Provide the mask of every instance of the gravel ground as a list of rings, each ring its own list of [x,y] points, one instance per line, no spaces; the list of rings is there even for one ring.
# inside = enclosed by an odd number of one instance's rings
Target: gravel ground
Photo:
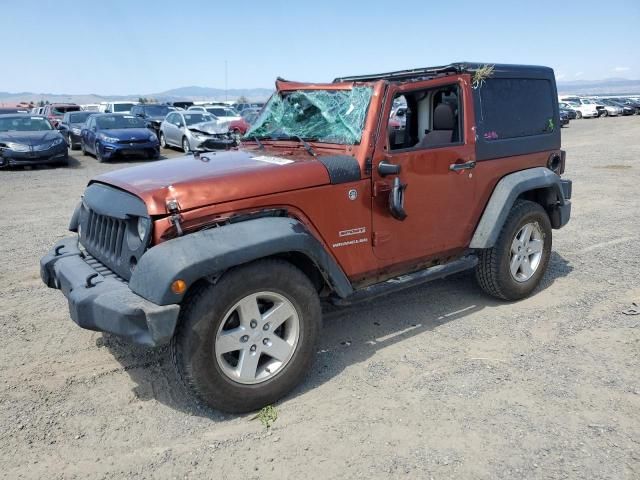
[[[39,279],[38,260],[58,238],[65,236],[69,217],[85,184],[93,175],[125,165],[102,165],[75,152],[71,167],[0,171],[0,281],[0,337],[4,341],[0,353],[0,476],[7,478],[284,478],[295,477],[330,478],[539,479],[546,478],[640,479],[640,317],[621,313],[640,301],[640,262],[636,244],[640,226],[631,214],[640,211],[640,117],[573,121],[563,132],[568,175],[574,182],[572,220],[566,228],[556,232],[550,268],[538,293],[526,300],[513,304],[494,301],[481,292],[469,273],[419,287],[355,308],[328,312],[315,367],[304,384],[276,407],[280,416],[269,430],[250,416],[230,416],[200,408],[179,387],[165,349],[147,350],[128,345],[113,337],[77,328],[69,318],[66,302],[59,292],[45,288]]]

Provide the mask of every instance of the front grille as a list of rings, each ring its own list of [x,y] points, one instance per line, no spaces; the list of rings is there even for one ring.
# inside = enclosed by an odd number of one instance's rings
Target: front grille
[[[126,224],[124,220],[98,214],[90,209],[88,220],[86,224],[86,231],[82,232],[82,239],[87,249],[99,257],[114,260],[120,257],[125,234]]]
[[[121,144],[139,144],[148,143],[149,140],[147,139],[133,139],[129,140],[120,140],[116,143]]]
[[[124,279],[118,275],[101,262],[96,258],[89,253],[81,246],[81,250],[83,253],[83,257],[86,263],[91,267],[98,273],[104,277],[108,277],[113,278],[123,283],[128,284],[127,280]]]

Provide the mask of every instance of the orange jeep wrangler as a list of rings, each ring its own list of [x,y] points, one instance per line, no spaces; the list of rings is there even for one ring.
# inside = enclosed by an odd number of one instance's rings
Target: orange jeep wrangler
[[[71,318],[83,328],[116,334],[152,347],[170,342],[175,365],[186,386],[211,407],[234,412],[251,411],[277,400],[299,383],[311,365],[322,322],[321,299],[339,305],[351,304],[468,269],[475,269],[480,286],[492,296],[511,301],[531,295],[546,271],[552,246],[552,232],[570,220],[571,181],[560,179],[565,167],[554,73],[549,67],[459,63],[446,66],[340,78],[329,84],[301,83],[277,79],[275,92],[236,149],[192,154],[100,175],[91,181],[72,217],[70,230],[78,234],[59,241],[41,261],[41,278],[50,287],[60,289],[69,301]]]

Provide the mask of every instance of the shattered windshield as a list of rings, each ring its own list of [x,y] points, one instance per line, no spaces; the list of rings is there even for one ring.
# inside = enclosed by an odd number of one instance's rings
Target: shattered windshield
[[[360,142],[368,108],[372,94],[372,87],[355,87],[349,90],[302,90],[279,92],[273,95],[251,128],[247,131],[245,138],[249,139],[255,136],[262,138],[272,138],[298,136],[307,139],[321,142],[353,145]]]

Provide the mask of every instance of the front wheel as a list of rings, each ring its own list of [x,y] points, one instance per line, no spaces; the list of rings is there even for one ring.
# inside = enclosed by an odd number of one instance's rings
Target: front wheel
[[[577,119],[581,119],[582,117],[582,113],[579,111],[576,112],[576,117]]]
[[[161,131],[159,134],[159,138],[160,146],[162,149],[166,149],[167,147],[166,139],[164,133]]]
[[[479,251],[479,262],[476,268],[476,277],[481,288],[494,297],[506,300],[517,300],[527,297],[539,284],[546,270],[550,257],[552,242],[552,233],[550,220],[544,208],[535,202],[518,200],[512,208],[494,246]]]
[[[184,152],[185,153],[189,153],[191,150],[189,142],[190,141],[186,138],[188,137],[183,137],[182,144],[182,148]]]
[[[276,401],[292,390],[303,378],[313,362],[316,342],[321,328],[321,307],[316,290],[306,275],[289,263],[278,260],[263,260],[238,267],[228,272],[214,285],[207,283],[196,285],[184,301],[178,330],[172,342],[172,357],[178,373],[187,387],[212,408],[229,412],[245,412],[255,410]]]
[[[104,162],[104,158],[102,153],[100,149],[100,145],[97,141],[94,146],[95,150],[94,149],[96,160],[97,158],[98,162],[102,163]]]

